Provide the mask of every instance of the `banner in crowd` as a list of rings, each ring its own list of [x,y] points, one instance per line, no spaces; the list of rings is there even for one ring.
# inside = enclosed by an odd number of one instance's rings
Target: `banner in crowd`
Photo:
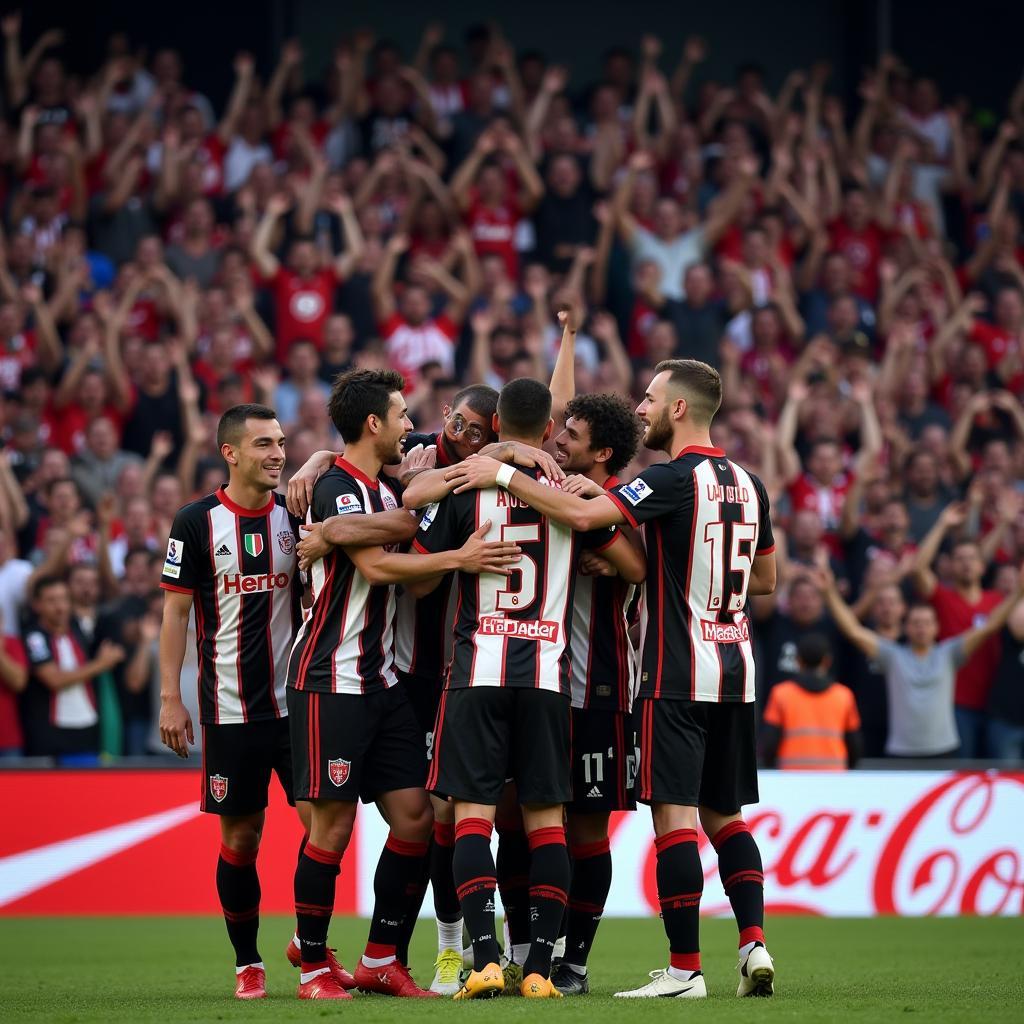
[[[762,801],[746,814],[763,854],[768,912],[837,916],[999,914],[1024,913],[1024,773],[864,772],[841,774],[763,772],[761,776]],[[219,909],[213,882],[220,833],[214,817],[198,812],[199,773],[186,770],[0,771],[0,800],[6,825],[0,832],[0,915],[217,913]],[[654,854],[649,813],[644,809],[612,818],[614,878],[607,909],[608,916],[643,916],[657,913]],[[292,876],[302,827],[277,789],[269,809],[259,862],[264,911],[290,913]],[[337,892],[337,912],[367,914],[372,907],[372,872],[388,829],[373,807],[360,808],[354,844],[345,858]],[[703,908],[710,915],[728,911],[710,844],[701,833],[700,848],[706,875]]]

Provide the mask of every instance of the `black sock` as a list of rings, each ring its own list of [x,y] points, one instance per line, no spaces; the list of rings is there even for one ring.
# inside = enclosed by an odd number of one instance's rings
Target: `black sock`
[[[334,907],[336,879],[339,873],[342,853],[320,849],[307,841],[299,858],[294,880],[297,932],[300,942],[302,971],[306,972],[327,966],[326,940],[330,922]]]
[[[529,898],[530,902],[531,943],[530,952],[523,967],[524,977],[536,973],[549,978],[553,948],[558,936],[567,901],[567,893],[570,882],[570,868],[563,825],[536,829],[529,833],[528,840],[531,854]]]
[[[497,880],[509,933],[510,941],[514,946],[531,942],[530,927],[529,892],[530,850],[523,827],[509,828],[499,824],[498,830],[499,836],[497,858]],[[506,950],[507,954],[511,957],[511,950]]]
[[[430,847],[420,860],[419,871],[408,887],[405,916],[400,929],[396,946],[397,960],[408,967],[410,944],[424,899],[428,883],[431,864]]]
[[[491,822],[478,818],[468,818],[456,824],[455,832],[456,836],[453,855],[453,874],[463,916],[468,928],[474,951],[474,969],[479,970],[491,963],[499,962],[500,950],[495,933],[494,899],[496,886],[494,861],[490,851]]]
[[[445,923],[453,923],[462,918],[462,912],[455,886],[452,864],[455,838],[455,823],[444,823],[435,821],[433,842],[431,846],[430,863],[430,882],[433,892],[433,898],[436,920]]]
[[[380,959],[398,955],[398,943],[403,931],[403,926],[420,885],[419,878],[425,866],[428,847],[427,842],[414,842],[402,840],[389,833],[385,846],[381,852],[374,878],[375,903],[364,956]],[[418,900],[422,903],[422,890]]]
[[[571,851],[572,859],[572,874],[567,911],[565,961],[578,966],[585,966],[602,916],[612,880],[612,861],[608,838],[598,842],[574,846]]]
[[[722,828],[712,839],[712,844],[718,853],[720,877],[732,907],[739,931],[740,948],[750,942],[764,943],[764,881],[762,861],[757,844],[744,821],[734,821]]]
[[[217,864],[216,883],[228,934],[236,954],[236,966],[241,967],[261,962],[257,946],[261,890],[256,865],[257,852],[235,851],[222,844]]]
[[[697,848],[697,834],[695,829],[678,829],[656,838],[657,862],[657,885],[664,927],[669,941],[671,967],[687,971],[700,971],[699,932],[699,908],[703,887],[703,870]]]

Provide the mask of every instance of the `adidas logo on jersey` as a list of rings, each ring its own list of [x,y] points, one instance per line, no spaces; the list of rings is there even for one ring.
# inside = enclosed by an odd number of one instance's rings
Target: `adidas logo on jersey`
[[[223,544],[216,550],[215,555],[217,557],[226,556],[230,556],[232,553],[226,544]]]
[[[587,794],[587,798],[600,798],[602,795],[601,789],[595,785],[590,790]]]

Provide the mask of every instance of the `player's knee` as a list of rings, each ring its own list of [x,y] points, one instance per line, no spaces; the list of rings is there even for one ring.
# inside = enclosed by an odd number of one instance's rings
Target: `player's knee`
[[[723,814],[702,805],[699,809],[699,816],[702,829],[709,838],[713,838],[724,827],[734,821],[742,820],[742,814],[738,812],[730,815]]]
[[[259,849],[262,833],[263,820],[241,818],[235,819],[221,818],[222,843],[228,848],[237,852],[252,853]]]
[[[678,829],[689,828],[695,829],[697,824],[697,808],[675,804],[655,803],[652,807],[652,817],[656,835],[663,835]]]
[[[402,809],[401,815],[395,815],[391,825],[392,832],[400,838],[414,842],[424,842],[431,836],[434,819],[434,813],[429,801]]]
[[[602,814],[592,814],[574,815],[570,814],[566,821],[566,832],[569,842],[573,845],[586,845],[602,841],[608,837],[609,816]]]

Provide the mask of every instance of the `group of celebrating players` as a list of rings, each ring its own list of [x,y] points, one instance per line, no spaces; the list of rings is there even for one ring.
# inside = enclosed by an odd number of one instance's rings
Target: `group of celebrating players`
[[[703,872],[697,845],[697,819],[717,851],[721,877],[739,926],[739,996],[773,994],[774,966],[764,944],[763,864],[740,808],[757,800],[753,656],[746,598],[775,589],[774,544],[765,487],[713,445],[708,430],[722,399],[719,373],[695,359],[662,362],[636,412],[617,395],[566,395],[576,328],[565,312],[563,346],[551,386],[523,377],[500,390],[472,384],[456,396],[438,435],[413,434],[398,372],[357,368],[336,378],[328,407],[345,452],[316,454],[280,494],[286,441],[272,409],[254,404],[229,408],[219,423],[218,446],[228,468],[228,484],[181,509],[173,523],[163,573],[165,606],[161,638],[161,737],[183,758],[195,736],[179,690],[189,619],[194,610],[200,672],[203,809],[221,816],[217,888],[235,955],[238,999],[265,997],[265,969],[257,944],[260,892],[256,863],[272,773],[277,774],[304,827],[294,879],[296,931],[286,957],[300,972],[298,998],[348,999],[352,989],[402,997],[480,998],[515,992],[532,999],[588,993],[587,961],[610,888],[609,814],[650,804],[656,839],[658,892],[671,963],[625,997],[704,997],[698,931]],[[374,874],[375,905],[364,952],[350,974],[327,945],[336,885],[360,800],[375,803],[391,829]],[[409,944],[428,883],[433,891],[439,945],[433,983],[421,989],[409,972]],[[669,457],[626,483],[616,477],[634,458],[640,440]],[[504,952],[495,925],[496,889],[505,909]],[[472,964],[463,968],[463,928],[472,946]]]

